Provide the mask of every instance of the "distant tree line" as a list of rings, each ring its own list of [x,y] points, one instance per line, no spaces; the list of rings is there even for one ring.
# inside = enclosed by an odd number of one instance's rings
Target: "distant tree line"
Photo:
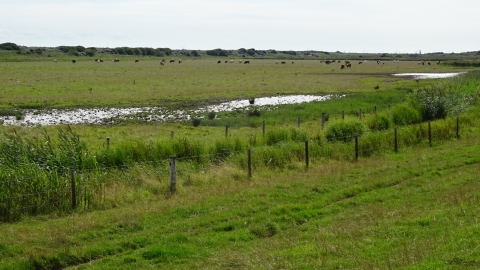
[[[0,50],[13,50],[17,51],[20,50],[19,46],[14,43],[6,42],[8,43],[4,43],[0,44]]]

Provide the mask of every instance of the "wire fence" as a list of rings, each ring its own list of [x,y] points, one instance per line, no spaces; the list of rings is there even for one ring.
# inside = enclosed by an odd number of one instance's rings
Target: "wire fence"
[[[70,168],[54,171],[44,170],[33,176],[26,175],[22,177],[5,178],[2,182],[3,189],[0,193],[0,222],[16,220],[25,215],[32,215],[50,213],[56,211],[67,213],[76,209],[102,209],[112,207],[119,203],[129,203],[145,196],[145,189],[151,189],[161,193],[176,193],[177,175],[183,176],[193,171],[187,166],[193,166],[191,161],[206,160],[213,162],[224,162],[237,157],[234,162],[245,171],[246,178],[252,178],[255,172],[255,167],[278,167],[293,162],[304,162],[306,170],[319,158],[337,158],[349,161],[355,161],[362,157],[385,151],[399,151],[400,148],[428,141],[430,147],[435,136],[438,140],[444,139],[432,131],[431,122],[419,124],[415,127],[404,127],[370,133],[366,135],[358,134],[336,137],[327,142],[313,139],[296,142],[283,149],[279,144],[236,150],[227,149],[213,154],[205,154],[179,157],[173,156],[167,159],[162,159],[124,164],[117,166],[101,166],[91,169],[74,170]],[[451,137],[459,138],[459,121],[457,116],[455,128],[447,132],[454,133]],[[149,188],[135,179],[140,177],[151,179]],[[322,115],[322,129],[325,123],[325,115]],[[265,122],[262,129],[265,135]],[[229,134],[227,125],[225,135]],[[107,138],[107,149],[110,141]]]

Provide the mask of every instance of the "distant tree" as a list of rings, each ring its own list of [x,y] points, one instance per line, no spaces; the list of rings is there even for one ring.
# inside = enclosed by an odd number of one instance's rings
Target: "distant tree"
[[[125,48],[119,47],[114,49],[115,51],[115,53],[122,55],[126,53],[124,49]]]
[[[143,50],[142,52],[141,48],[134,48],[133,51],[135,55],[143,55]]]
[[[199,51],[193,50],[191,51],[191,55],[195,57],[199,57],[201,55],[197,52]]]
[[[14,43],[6,42],[8,43],[4,43],[0,44],[0,50],[16,50],[16,51],[20,50],[19,46]]]
[[[275,54],[278,52],[276,50],[272,49],[267,51],[270,53]]]
[[[71,48],[69,52],[67,52],[71,55],[75,56],[79,56],[79,52],[78,51],[77,52],[75,48]]]
[[[294,51],[282,51],[282,53],[290,55],[296,55],[296,52]]]
[[[249,49],[245,52],[248,54],[248,55],[253,56],[256,54],[256,50],[253,48]]]
[[[96,54],[96,50],[94,50],[90,48],[85,50],[86,55],[92,57]]]
[[[247,50],[245,48],[241,48],[236,51],[240,54],[245,54]]]
[[[157,48],[157,51],[161,51],[165,54],[163,55],[169,56],[173,54],[173,51],[169,48]]]
[[[154,56],[156,52],[155,51],[153,48],[145,48],[144,50],[144,54],[150,56]]]
[[[81,46],[76,46],[75,49],[77,52],[84,52],[85,51],[85,47]]]
[[[133,48],[126,47],[125,50],[126,54],[129,55],[134,55],[135,53]]]
[[[207,55],[216,56],[227,56],[229,55],[227,51],[219,48],[212,50],[207,50],[206,53]]]
[[[60,46],[58,47],[62,52],[67,53],[72,49],[72,48],[68,46]]]

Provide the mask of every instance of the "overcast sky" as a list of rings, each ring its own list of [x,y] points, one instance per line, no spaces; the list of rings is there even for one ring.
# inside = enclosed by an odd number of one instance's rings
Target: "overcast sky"
[[[200,1],[186,0],[35,0],[0,0],[0,43],[9,42],[27,46],[72,46],[81,45],[87,47],[167,47],[173,49],[223,49],[254,48],[258,50],[274,49],[279,50],[307,50],[370,53],[463,52],[480,50],[480,0],[404,0],[400,1],[378,0],[207,0]]]

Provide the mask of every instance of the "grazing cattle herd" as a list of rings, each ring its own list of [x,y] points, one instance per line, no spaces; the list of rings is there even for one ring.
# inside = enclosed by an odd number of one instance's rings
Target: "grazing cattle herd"
[[[352,65],[350,61],[344,60],[344,64],[339,65],[341,70],[348,68],[352,68]],[[342,62],[339,60],[320,60],[320,63],[324,63],[327,65],[338,63],[340,64]],[[233,59],[228,60],[216,60],[218,65],[222,63],[222,62],[227,63],[234,63]],[[423,60],[418,61],[418,65],[431,65],[431,62],[426,62]],[[176,60],[172,59],[168,61],[170,63],[175,63],[177,60],[180,65],[184,61],[181,59]],[[250,64],[250,60],[239,60],[238,63],[241,64]],[[163,59],[160,62],[160,66],[166,66],[167,60]],[[280,64],[284,65],[288,62],[284,61],[275,61],[274,64]],[[385,65],[385,61],[376,60],[377,65]],[[95,59],[94,61],[97,63],[102,63],[105,62],[101,59]],[[367,63],[367,60],[363,60],[358,62],[358,66],[362,64]],[[111,61],[115,63],[121,61],[118,59],[114,59]],[[400,63],[400,60],[392,60],[393,63]],[[70,61],[75,65],[77,61],[74,59]],[[133,63],[139,63],[140,61],[136,58]],[[437,66],[443,63],[440,61],[436,61]],[[55,59],[53,59],[54,63],[59,62]],[[294,60],[290,63],[294,64]],[[332,71],[336,71],[333,68]]]

